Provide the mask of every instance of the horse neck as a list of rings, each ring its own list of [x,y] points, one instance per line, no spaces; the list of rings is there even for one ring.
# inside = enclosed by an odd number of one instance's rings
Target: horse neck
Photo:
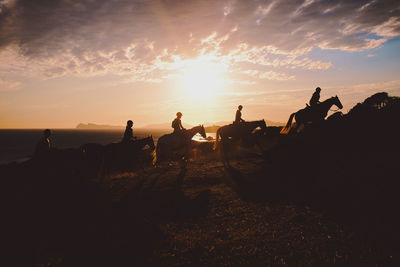
[[[261,119],[260,121],[256,121],[248,122],[249,126],[250,129],[252,130],[256,128],[257,127],[261,127],[262,129],[263,125],[263,121]]]
[[[200,132],[201,128],[201,126],[198,126],[194,127],[188,130],[187,132],[191,139],[195,134],[196,134]]]
[[[154,141],[152,137],[148,137],[144,138],[144,145],[149,145],[150,147],[154,147]]]
[[[141,138],[143,139],[136,140],[137,144],[141,145],[145,145],[150,143],[150,137],[145,137],[147,138]]]
[[[332,97],[326,100],[322,103],[323,111],[327,111],[326,112],[334,105],[335,105],[335,97]]]
[[[151,138],[149,137],[144,138],[142,140],[143,144],[150,144],[151,140]]]

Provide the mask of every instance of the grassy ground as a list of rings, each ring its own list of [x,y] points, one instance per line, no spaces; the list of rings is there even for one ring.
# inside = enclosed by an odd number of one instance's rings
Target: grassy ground
[[[140,177],[115,177],[110,182],[116,201],[124,201],[124,196],[134,193],[141,196],[135,199],[150,210],[142,211],[149,223],[154,224],[162,231],[163,237],[145,264],[160,266],[219,266],[223,265],[232,266],[372,266],[389,264],[393,259],[392,251],[383,249],[367,237],[362,235],[353,229],[339,223],[335,219],[308,206],[296,204],[289,201],[244,201],[237,192],[239,186],[220,162],[203,161],[189,164],[187,171],[182,171],[176,166],[165,167],[157,170],[149,170]],[[254,155],[231,163],[232,167],[250,179],[262,159]]]

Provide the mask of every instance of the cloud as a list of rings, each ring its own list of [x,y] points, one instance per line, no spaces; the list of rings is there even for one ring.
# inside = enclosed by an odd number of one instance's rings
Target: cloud
[[[0,78],[0,92],[9,91],[19,90],[19,86],[22,84],[20,82],[4,80]]]
[[[400,27],[400,21],[398,17],[391,17],[391,18],[382,24],[378,25],[373,28],[372,32],[376,34],[376,35],[390,37],[395,37],[399,35]]]
[[[350,87],[346,89],[342,89],[343,93],[350,94],[355,94],[355,93],[367,95],[378,92],[383,92],[383,91],[392,93],[398,95],[399,95],[400,91],[400,80],[393,80],[391,81],[380,82],[374,83],[368,83],[355,85]]]
[[[90,76],[110,73],[129,75],[132,80],[141,81],[159,81],[160,77],[171,75],[185,60],[210,55],[218,59],[221,66],[231,65],[231,70],[240,72],[247,69],[244,65],[250,63],[262,68],[269,67],[266,77],[285,80],[289,77],[275,75],[271,73],[285,73],[284,69],[326,70],[332,67],[332,63],[309,59],[306,55],[314,47],[352,51],[368,50],[380,46],[389,39],[400,35],[400,1],[342,1],[314,0],[284,2],[280,1],[220,1],[206,0],[200,1],[118,0],[114,1],[104,0],[60,0],[56,1],[40,0],[15,0],[13,1],[0,1],[0,62],[0,72],[14,71],[46,79],[66,75]],[[5,51],[9,57],[14,52],[13,64],[4,63]],[[380,38],[370,38],[371,33]]]
[[[247,71],[243,71],[243,73],[252,77],[260,79],[274,80],[278,81],[295,80],[295,76],[291,75],[288,75],[284,73],[280,73],[273,71],[267,71],[249,70],[245,70]]]
[[[301,57],[302,53],[298,54],[298,50],[293,53],[289,53],[279,50],[272,46],[251,47],[245,43],[241,43],[234,49],[229,52],[228,58],[231,58],[233,62],[247,62],[264,66],[281,67],[294,68],[298,68],[310,70],[324,70],[328,69],[332,66],[331,62],[314,61],[306,57]]]
[[[386,81],[371,83],[366,83],[358,84],[351,86],[345,86],[326,88],[326,90],[323,88],[327,95],[331,94],[332,95],[338,95],[342,102],[345,108],[345,112],[349,110],[356,104],[365,100],[365,99],[373,94],[380,92],[386,92],[390,94],[388,95],[395,96],[400,96],[400,80],[392,80],[390,81]]]

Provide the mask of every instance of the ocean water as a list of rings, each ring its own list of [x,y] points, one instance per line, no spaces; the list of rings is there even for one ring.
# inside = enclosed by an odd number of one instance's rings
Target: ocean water
[[[0,130],[0,164],[16,161],[23,161],[29,159],[33,153],[36,144],[42,136],[43,130],[30,129],[25,130],[20,129],[16,130]],[[70,148],[77,148],[86,143],[96,143],[104,145],[115,142],[119,142],[123,136],[124,130],[89,130],[67,129],[54,129],[50,138],[52,146],[59,149]],[[146,137],[152,135],[156,144],[159,137],[173,131],[163,130],[153,130],[133,129],[134,135],[140,138]],[[215,137],[215,134],[210,133],[209,135]]]

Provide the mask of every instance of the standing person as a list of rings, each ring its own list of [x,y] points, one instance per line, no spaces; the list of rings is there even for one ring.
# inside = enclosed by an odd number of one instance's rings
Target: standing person
[[[124,135],[122,141],[122,143],[126,143],[131,141],[135,139],[137,139],[133,136],[133,132],[132,128],[133,124],[132,120],[128,120],[127,123],[127,124]]]
[[[182,125],[181,119],[182,115],[182,113],[181,112],[177,112],[176,115],[177,117],[173,120],[171,125],[174,130],[173,134],[174,133],[178,133],[180,134],[185,130],[186,130]]]
[[[315,90],[315,91],[312,96],[312,97],[309,102],[311,108],[312,107],[316,107],[320,102],[319,103],[321,88],[319,87],[318,86]]]
[[[239,105],[238,108],[237,112],[236,110],[235,120],[233,124],[236,125],[241,124],[239,123],[244,122],[246,121],[241,118],[242,114],[241,111],[243,108],[243,106],[241,105]]]
[[[35,148],[34,155],[36,157],[45,155],[50,152],[51,146],[49,136],[50,138],[51,132],[48,128],[43,131],[43,135],[38,142]]]

